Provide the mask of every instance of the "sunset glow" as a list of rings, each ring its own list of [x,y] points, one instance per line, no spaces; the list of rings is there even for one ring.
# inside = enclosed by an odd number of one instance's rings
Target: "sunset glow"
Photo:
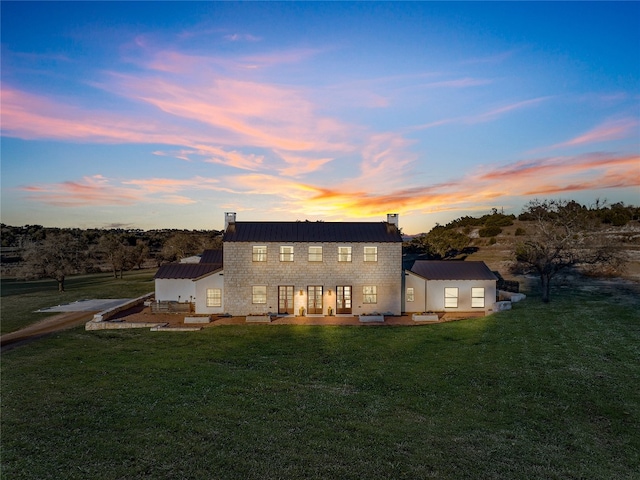
[[[40,224],[47,226],[222,229],[224,211],[240,211],[238,220],[383,220],[389,212],[398,213],[405,234],[427,231],[436,223],[497,207],[516,215],[531,198],[571,198],[588,204],[599,198],[640,205],[640,4],[636,2],[440,3],[229,3],[225,2],[41,3],[35,11],[28,2],[2,2],[2,222],[13,225]],[[571,19],[579,11],[580,23]]]

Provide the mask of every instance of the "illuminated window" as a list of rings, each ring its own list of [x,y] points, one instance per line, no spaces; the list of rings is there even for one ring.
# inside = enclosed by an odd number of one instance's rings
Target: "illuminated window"
[[[309,246],[308,257],[309,262],[321,262],[323,261],[323,257],[322,246]]]
[[[367,262],[377,262],[377,247],[375,246],[365,246],[364,249],[364,261]]]
[[[481,287],[472,287],[471,291],[472,303],[472,307],[477,308],[485,308],[485,289]]]
[[[344,246],[346,247],[338,247],[338,261],[341,262],[351,262],[352,260],[352,247],[348,246]]]
[[[280,249],[280,261],[283,262],[293,262],[294,247],[292,246],[281,246]]]
[[[221,289],[206,289],[206,307],[222,307],[222,293]]]
[[[363,303],[366,304],[376,304],[377,302],[377,287],[375,286],[363,286]]]
[[[252,286],[252,304],[267,304],[267,286]]]
[[[445,308],[458,308],[458,288],[454,287],[445,287],[444,291],[445,297]]]
[[[414,288],[412,287],[408,287],[406,291],[406,301],[409,302],[413,302],[414,300]]]
[[[267,247],[265,246],[253,246],[253,261],[256,262],[266,262],[267,260]]]

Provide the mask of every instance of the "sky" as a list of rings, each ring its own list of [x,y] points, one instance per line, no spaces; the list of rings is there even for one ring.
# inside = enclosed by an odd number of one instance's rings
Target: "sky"
[[[223,229],[225,212],[237,212],[237,221],[380,221],[397,212],[404,234],[417,234],[465,215],[484,215],[494,208],[517,215],[532,199],[573,199],[588,205],[598,199],[640,205],[640,2],[388,2],[1,2],[1,222],[16,226],[35,224],[53,227]]]

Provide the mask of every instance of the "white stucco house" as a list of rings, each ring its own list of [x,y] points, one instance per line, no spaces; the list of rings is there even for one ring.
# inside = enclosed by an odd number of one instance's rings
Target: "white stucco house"
[[[463,312],[482,311],[486,314],[493,312],[496,299],[496,284],[497,278],[485,263],[480,261],[444,261],[418,260],[409,270],[405,270],[405,282],[404,303],[406,312]]]

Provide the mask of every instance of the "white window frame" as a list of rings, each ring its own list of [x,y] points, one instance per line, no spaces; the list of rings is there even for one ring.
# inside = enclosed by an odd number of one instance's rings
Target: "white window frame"
[[[364,249],[364,261],[367,262],[377,262],[378,258],[378,247],[376,246],[365,246]]]
[[[471,304],[472,308],[485,308],[485,287],[471,287]]]
[[[377,304],[377,286],[373,285],[364,285],[363,288],[363,304]]]
[[[292,246],[280,246],[280,261],[283,262],[293,262],[294,260],[294,247]]]
[[[352,260],[352,247],[350,246],[339,246],[338,249],[338,262],[351,262]]]
[[[406,301],[409,302],[414,302],[415,298],[414,287],[407,287],[406,292]]]
[[[308,261],[311,262],[322,262],[323,260],[323,247],[321,246],[309,246],[308,249]]]
[[[267,260],[267,246],[265,245],[254,245],[252,248],[252,256],[253,262],[266,262]]]
[[[222,290],[219,288],[206,288],[206,307],[222,307]]]
[[[252,304],[267,304],[267,285],[259,285],[257,286],[252,286]]]
[[[457,287],[444,287],[444,308],[458,308],[459,288]]]

